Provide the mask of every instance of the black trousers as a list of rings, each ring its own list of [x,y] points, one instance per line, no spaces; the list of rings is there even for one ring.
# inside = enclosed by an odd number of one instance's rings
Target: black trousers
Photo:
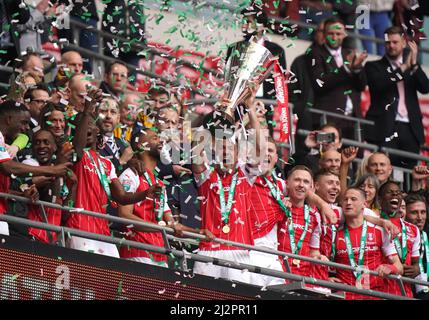
[[[410,123],[400,122],[396,121],[394,127],[394,131],[392,131],[397,133],[397,137],[387,137],[391,141],[384,142],[383,146],[409,152],[416,153],[418,154],[420,151],[420,144],[413,132],[412,132]],[[417,164],[417,160],[402,157],[391,154],[389,155],[392,165],[401,167],[412,168]]]

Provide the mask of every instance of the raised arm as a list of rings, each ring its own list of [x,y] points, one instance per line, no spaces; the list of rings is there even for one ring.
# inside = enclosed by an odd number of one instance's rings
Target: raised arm
[[[87,142],[88,130],[90,122],[93,118],[95,113],[95,109],[97,105],[102,99],[102,91],[99,89],[91,89],[88,94],[85,98],[85,103],[84,110],[81,117],[79,122],[76,128],[76,132],[75,136],[73,140],[73,145],[75,150],[77,154],[78,159],[82,158]]]
[[[423,186],[423,181],[429,178],[429,171],[427,167],[425,166],[416,166],[413,168],[412,175],[412,191],[417,191],[425,188]]]
[[[339,194],[338,200],[340,200],[343,196],[348,187],[347,182],[348,172],[350,165],[355,158],[356,158],[359,148],[355,147],[349,147],[341,151],[340,179],[340,196]]]
[[[325,201],[319,196],[313,192],[310,192],[307,197],[306,199],[308,203],[312,206],[316,206],[318,208],[321,215],[323,221],[328,223],[331,224],[336,224],[338,219],[337,216],[329,204]]]
[[[256,87],[254,88],[250,88],[251,93],[249,97],[246,101],[245,103],[248,108],[249,119],[249,123],[251,128],[254,129],[255,138],[256,150],[256,156],[258,157],[260,156],[261,138],[261,127],[257,116],[256,109],[255,99],[257,90],[258,88]]]

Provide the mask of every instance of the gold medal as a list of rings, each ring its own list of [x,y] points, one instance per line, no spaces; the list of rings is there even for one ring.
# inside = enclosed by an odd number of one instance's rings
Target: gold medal
[[[166,222],[162,220],[158,222],[159,227],[160,226],[164,226],[162,227],[166,226]]]
[[[227,234],[231,231],[230,230],[229,224],[228,226],[227,224],[223,226],[222,231],[226,234]]]
[[[296,259],[293,259],[292,261],[293,265],[297,266],[298,268],[300,265],[300,260]]]

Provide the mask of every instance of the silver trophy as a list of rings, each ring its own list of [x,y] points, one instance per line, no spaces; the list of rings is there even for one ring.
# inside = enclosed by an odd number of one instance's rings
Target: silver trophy
[[[233,47],[225,68],[225,92],[228,103],[223,103],[217,111],[233,125],[235,122],[235,111],[238,105],[250,96],[250,86],[259,86],[268,77],[274,65],[275,59],[271,52],[261,44],[252,41],[245,44],[239,43]]]

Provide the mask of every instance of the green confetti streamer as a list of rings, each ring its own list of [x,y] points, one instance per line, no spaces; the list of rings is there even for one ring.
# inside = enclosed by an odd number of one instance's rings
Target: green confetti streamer
[[[117,292],[118,295],[121,295],[122,293],[122,291],[123,281],[121,280],[118,285]]]

